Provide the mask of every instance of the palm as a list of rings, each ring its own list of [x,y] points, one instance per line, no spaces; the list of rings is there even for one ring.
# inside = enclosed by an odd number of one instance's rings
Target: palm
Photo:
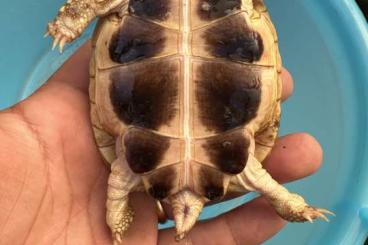
[[[86,45],[42,88],[38,92],[22,103],[0,114],[0,167],[2,171],[0,182],[0,244],[111,244],[110,232],[105,224],[105,208],[108,168],[103,162],[94,143],[93,134],[90,126],[87,88],[88,84],[88,63],[90,48]],[[236,243],[240,239],[248,244],[256,244],[270,237],[285,224],[267,205],[261,198],[215,220],[197,225],[189,237],[196,244],[211,244],[213,233],[217,234],[222,244]],[[288,181],[311,174],[319,166],[321,156],[318,145],[313,139],[303,134],[285,137],[277,145],[288,145],[292,154],[281,154],[277,147],[267,163],[269,169],[280,181]],[[168,244],[173,241],[173,230],[168,230],[156,233],[157,222],[153,202],[146,196],[141,194],[132,196],[132,204],[136,210],[136,219],[125,240],[129,244]],[[258,225],[264,225],[262,232],[251,230]],[[275,161],[283,161],[276,164],[278,168],[273,167]],[[291,171],[285,170],[286,165]],[[304,147],[297,147],[303,143]]]
[[[25,240],[30,244],[49,244],[53,241],[86,241],[82,244],[91,244],[93,240],[107,242],[110,234],[104,224],[104,206],[106,183],[108,171],[98,154],[93,139],[89,121],[89,112],[87,95],[71,83],[64,83],[53,80],[29,99],[16,107],[3,113],[1,123],[7,147],[11,150],[5,157],[8,161],[2,157],[1,168],[7,178],[1,180],[1,186],[7,187],[2,191],[9,201],[1,207],[9,213],[0,216],[1,231],[5,233],[11,232],[14,237],[5,238],[0,244],[22,244]],[[22,150],[21,155],[16,149]]]

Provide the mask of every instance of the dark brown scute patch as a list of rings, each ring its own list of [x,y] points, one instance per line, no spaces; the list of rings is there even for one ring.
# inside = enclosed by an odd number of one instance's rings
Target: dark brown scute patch
[[[126,17],[124,22],[117,32],[113,34],[109,47],[109,51],[110,57],[113,61],[122,64],[130,62],[147,58],[153,57],[160,53],[164,48],[166,39],[164,29],[158,25],[140,20],[136,18]]]
[[[262,56],[264,50],[263,41],[259,33],[250,29],[242,16],[232,16],[221,21],[213,25],[205,31],[203,37],[206,42],[207,49],[209,53],[216,57],[252,63],[259,60]]]
[[[161,126],[165,124],[169,124],[170,120],[174,117],[177,110],[178,80],[178,64],[168,61],[159,61],[137,66],[131,66],[126,69],[115,70],[110,77],[112,82],[110,88],[110,99],[114,110],[118,117],[127,125],[133,125],[150,129],[156,130]]]
[[[248,158],[248,150],[250,143],[248,139],[242,134],[241,131],[237,131],[228,133],[215,136],[207,139],[206,143],[204,144],[204,148],[212,163],[216,165],[222,172],[235,175],[241,173],[244,169],[246,165]]]
[[[173,0],[130,0],[129,3],[129,13],[143,18],[147,18],[149,19],[162,21],[166,20],[169,16],[170,12],[171,4]]]
[[[198,12],[201,19],[206,20],[212,20],[220,18],[225,16],[241,8],[241,0],[200,0],[202,1],[198,1]]]
[[[162,160],[165,153],[169,147],[170,142],[168,138],[155,134],[151,132],[140,129],[128,131],[124,137],[125,155],[128,164],[133,172],[138,174],[142,174],[150,171],[154,169]]]
[[[203,64],[199,67],[199,75],[196,84],[196,99],[198,102],[199,114],[201,122],[206,126],[209,131],[223,132],[240,126],[245,124],[255,117],[259,106],[261,97],[260,80],[260,76],[257,71],[237,65],[219,62],[221,63],[208,62]]]
[[[221,199],[224,195],[224,185],[223,187],[224,180],[223,182],[224,177],[223,173],[219,172],[220,171],[211,168],[202,166],[200,172],[199,171],[200,176],[198,176],[200,180],[200,184],[204,193],[202,194],[207,198],[212,201]]]
[[[176,171],[172,168],[168,167],[164,167],[166,168],[159,169],[151,175],[150,176],[148,180],[151,185],[152,186],[148,189],[148,193],[154,198],[160,200],[165,198],[169,195],[170,191],[174,188],[175,182],[177,175]]]

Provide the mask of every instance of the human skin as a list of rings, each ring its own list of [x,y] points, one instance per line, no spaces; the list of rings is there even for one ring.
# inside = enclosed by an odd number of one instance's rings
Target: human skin
[[[112,244],[111,235],[105,221],[105,207],[107,184],[109,169],[103,162],[94,141],[89,115],[88,85],[89,81],[88,71],[91,48],[88,42],[75,54],[34,94],[22,102],[0,113],[0,244],[6,245],[29,244]],[[131,203],[136,213],[134,222],[124,238],[123,244],[229,244],[258,244],[270,238],[282,229],[286,223],[262,197],[256,199],[214,219],[197,223],[184,241],[176,243],[174,239],[175,233],[173,229],[157,231],[157,218],[153,199],[144,193],[132,193]],[[323,155],[320,145],[313,137],[305,133],[294,133],[278,139],[270,155],[264,162],[264,166],[277,181],[284,183],[303,178],[312,174],[320,167]],[[291,95],[293,88],[292,78],[285,69],[282,74],[283,80],[283,101]]]

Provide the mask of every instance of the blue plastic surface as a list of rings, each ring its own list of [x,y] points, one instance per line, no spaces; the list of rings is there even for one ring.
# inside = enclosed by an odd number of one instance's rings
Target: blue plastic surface
[[[353,0],[267,0],[269,9],[278,30],[284,65],[292,72],[295,82],[295,94],[283,107],[282,134],[300,131],[305,131],[315,136],[322,144],[324,151],[324,164],[321,170],[313,176],[289,185],[288,188],[303,195],[310,203],[331,209],[337,214],[337,218],[332,218],[331,223],[317,222],[313,224],[290,224],[280,233],[266,244],[270,245],[283,244],[345,244],[362,244],[368,231],[368,121],[368,28],[363,16]],[[66,49],[65,53],[60,56],[58,52],[50,52],[51,39],[42,39],[46,24],[56,13],[62,1],[48,1],[44,0],[32,1],[14,0],[2,3],[0,18],[1,35],[0,44],[0,107],[5,108],[26,97],[41,85],[88,36],[91,32],[91,27],[81,40]],[[213,216],[239,205],[244,202],[245,198],[239,198],[233,201],[206,209],[201,218]]]

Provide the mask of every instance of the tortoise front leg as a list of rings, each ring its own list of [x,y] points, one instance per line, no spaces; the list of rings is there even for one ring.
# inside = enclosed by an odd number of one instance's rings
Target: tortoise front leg
[[[239,185],[248,191],[256,191],[263,195],[275,209],[278,214],[284,219],[291,222],[303,222],[308,221],[313,222],[313,219],[320,218],[327,221],[329,221],[324,214],[334,214],[327,210],[312,207],[308,205],[300,195],[291,193],[284,187],[274,180],[267,171],[263,168],[261,163],[251,154],[249,154],[249,158],[246,167],[242,173],[236,176]]]
[[[111,172],[109,177],[108,184],[107,196],[108,196],[106,205],[107,209],[106,217],[106,221],[111,230],[114,240],[120,243],[124,234],[128,229],[133,221],[134,213],[133,209],[129,204],[129,193],[138,187],[142,180],[129,169],[125,160],[120,157],[113,162],[111,168]]]
[[[59,43],[60,51],[61,53],[66,42],[71,42],[80,36],[88,25],[95,17],[105,15],[111,12],[117,12],[121,9],[126,5],[128,0],[68,0],[66,4],[61,7],[57,16],[54,21],[50,22],[48,25],[48,29],[45,36],[51,35],[54,39],[53,46],[53,50]]]

